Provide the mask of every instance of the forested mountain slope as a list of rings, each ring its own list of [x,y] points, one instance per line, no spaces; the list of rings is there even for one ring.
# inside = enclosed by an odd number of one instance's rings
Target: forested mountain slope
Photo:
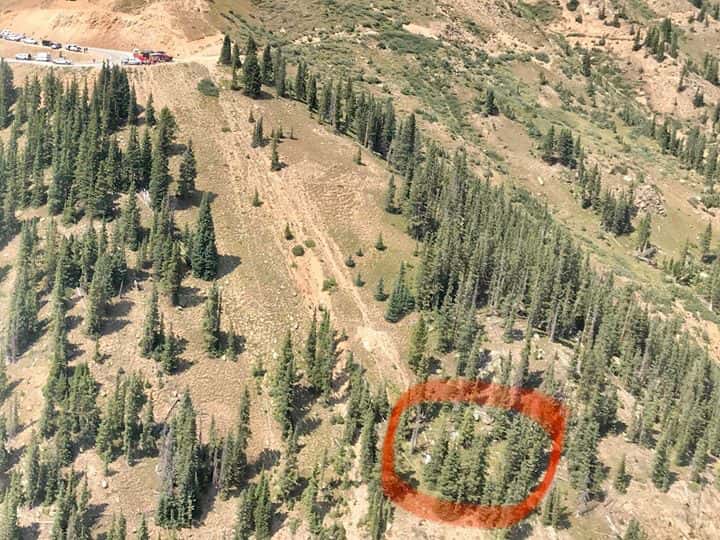
[[[176,7],[198,12],[199,35],[173,33],[146,16],[164,3],[76,3],[51,24],[73,36],[98,9],[157,33],[152,37],[195,55],[181,63],[126,69],[113,67],[72,71],[0,64],[1,305],[3,310],[2,501],[0,529],[7,538],[469,538],[717,538],[720,383],[717,318],[720,275],[716,239],[717,126],[720,115],[716,47],[719,8],[711,3],[615,2],[274,2],[226,3],[218,1]],[[570,413],[564,451],[553,490],[534,514],[509,529],[481,531],[428,522],[392,505],[379,486],[380,451],[390,408],[400,394],[416,382],[457,378],[537,389],[561,401]],[[415,487],[450,500],[486,504],[518,503],[538,481],[548,460],[549,442],[538,426],[520,416],[467,406],[421,406],[402,415],[396,450],[398,472]],[[13,22],[38,21],[38,14],[67,7],[53,2],[10,5]],[[133,26],[107,46],[125,47]]]

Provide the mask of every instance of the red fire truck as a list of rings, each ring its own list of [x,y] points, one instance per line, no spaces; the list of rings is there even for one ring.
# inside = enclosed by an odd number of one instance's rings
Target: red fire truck
[[[144,64],[153,64],[160,63],[171,62],[173,58],[169,55],[162,51],[143,50],[137,49],[133,49],[133,56],[138,60]]]

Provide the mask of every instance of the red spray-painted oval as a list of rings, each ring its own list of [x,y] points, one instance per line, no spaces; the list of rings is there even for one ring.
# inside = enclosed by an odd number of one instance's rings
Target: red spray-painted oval
[[[381,483],[386,496],[400,507],[422,518],[457,526],[484,528],[506,528],[522,520],[539,505],[551,486],[561,455],[566,423],[566,408],[556,399],[531,389],[508,387],[480,381],[454,380],[450,381],[433,380],[412,387],[399,398],[392,410],[383,444],[381,468]],[[472,403],[515,411],[536,421],[547,433],[552,441],[547,468],[540,482],[522,502],[510,505],[481,505],[448,501],[416,490],[400,478],[395,469],[395,457],[394,442],[401,414],[405,409],[426,402],[447,402]]]

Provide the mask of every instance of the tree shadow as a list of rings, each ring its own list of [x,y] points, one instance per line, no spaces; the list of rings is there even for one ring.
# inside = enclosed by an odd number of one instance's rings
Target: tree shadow
[[[513,540],[524,540],[530,538],[532,531],[532,525],[529,523],[524,521],[513,526],[508,537]]]
[[[271,535],[274,535],[281,530],[287,518],[287,513],[278,511],[279,505],[273,504],[271,508],[272,515],[271,522]]]
[[[35,522],[25,526],[20,526],[21,538],[26,538],[37,539],[41,537],[40,523]]]
[[[88,528],[92,528],[102,516],[107,508],[109,504],[102,502],[104,503],[92,504],[88,505],[87,512],[88,520],[87,524]]]
[[[21,462],[26,446],[22,445],[21,447],[9,449],[8,454],[8,461],[6,470],[9,472],[11,470],[18,464]]]
[[[256,100],[260,101],[264,100],[271,100],[276,99],[274,95],[264,90],[261,90],[259,96],[253,99]]]
[[[220,255],[219,260],[217,278],[215,279],[219,279],[228,275],[234,271],[241,263],[241,258],[237,256],[233,255]]]
[[[301,436],[309,435],[314,431],[320,426],[322,422],[321,418],[315,415],[311,417],[304,417],[297,422],[297,427],[298,435]]]
[[[275,449],[264,448],[255,460],[248,467],[248,477],[252,477],[264,470],[268,470],[274,467],[279,463],[281,454],[279,450]]]
[[[130,319],[123,319],[111,318],[109,319],[105,319],[104,323],[102,327],[101,336],[107,336],[114,333],[118,332],[126,326],[130,324]]]
[[[4,390],[0,395],[0,402],[2,402],[9,398],[16,387],[22,383],[24,379],[20,378],[21,379],[15,379],[9,382]]]
[[[539,370],[535,371],[531,371],[528,373],[526,382],[524,386],[532,388],[538,388],[542,382],[543,378],[542,379],[543,372]]]
[[[121,300],[121,301],[111,304],[107,312],[109,317],[117,318],[122,317],[128,316],[131,310],[133,303],[128,300]]]
[[[178,295],[178,305],[183,308],[192,308],[204,303],[205,297],[197,287],[181,286]]]
[[[174,156],[181,155],[187,149],[187,145],[183,143],[174,143],[170,145],[169,152],[169,156]]]
[[[11,265],[5,265],[1,267],[0,268],[0,283],[4,281],[11,269]]]

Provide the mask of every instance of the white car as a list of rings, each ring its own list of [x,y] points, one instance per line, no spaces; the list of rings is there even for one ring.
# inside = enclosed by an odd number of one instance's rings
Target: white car
[[[26,37],[21,40],[24,43],[29,44],[33,44],[31,45],[37,44],[37,40],[31,37]]]
[[[70,65],[73,63],[68,59],[63,57],[60,57],[53,59],[52,62],[57,65]]]
[[[66,44],[66,49],[70,51],[77,52],[82,52],[82,48],[80,46],[73,44],[68,44],[67,46]]]
[[[142,63],[140,60],[134,57],[127,57],[122,59],[122,64],[129,65],[141,65]]]
[[[32,59],[31,54],[29,53],[19,53],[15,55],[15,59],[17,60],[28,61]]]
[[[12,41],[19,41],[22,39],[22,35],[13,33],[11,33],[7,35],[6,39]]]

